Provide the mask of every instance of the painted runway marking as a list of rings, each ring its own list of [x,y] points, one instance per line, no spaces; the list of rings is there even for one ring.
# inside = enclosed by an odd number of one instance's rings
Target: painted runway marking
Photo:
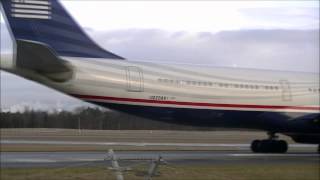
[[[5,162],[8,163],[56,163],[60,161],[49,159],[34,158],[30,159],[32,158],[18,158],[20,159],[16,158],[18,159],[10,159],[2,161],[1,159],[1,163]]]

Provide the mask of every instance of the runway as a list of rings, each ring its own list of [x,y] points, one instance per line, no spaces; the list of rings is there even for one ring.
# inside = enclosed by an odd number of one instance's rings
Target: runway
[[[115,149],[117,155],[121,163],[130,164],[139,161],[149,161],[161,156],[167,161],[174,164],[200,164],[249,164],[258,164],[262,162],[265,164],[309,164],[320,165],[319,156],[317,153],[317,145],[289,143],[289,151],[285,154],[255,154],[250,152],[250,144],[242,142],[248,141],[240,137],[237,132],[226,132],[202,135],[205,133],[193,134],[197,132],[188,133],[180,132],[170,132],[156,131],[151,134],[147,132],[116,132],[110,131],[98,136],[96,131],[85,136],[76,136],[68,131],[60,132],[62,131],[55,132],[51,135],[51,131],[23,131],[19,130],[14,133],[7,132],[0,141],[2,148],[9,147],[9,151],[2,151],[0,156],[1,162],[1,167],[15,168],[26,167],[61,167],[81,164],[93,165],[109,163],[103,160],[107,157],[107,149]],[[223,143],[216,139],[222,134],[227,143]],[[152,135],[153,141],[145,139]],[[210,140],[204,140],[206,136],[210,136]],[[240,139],[231,141],[227,139],[238,138]],[[214,143],[208,143],[212,138]],[[227,134],[233,134],[231,137]],[[254,137],[251,134],[250,138]]]
[[[163,146],[184,147],[233,147],[237,147],[243,149],[249,149],[250,145],[251,144],[239,143],[160,143],[138,142],[89,142],[83,141],[79,142],[71,141],[51,141],[31,140],[0,140],[0,144],[28,144],[49,145],[88,145],[109,146]],[[290,148],[317,148],[317,145],[307,144],[289,144]]]
[[[217,164],[251,164],[249,163],[257,164],[261,163],[268,164],[292,164],[290,163],[299,164],[308,164],[319,165],[320,161],[320,158],[318,154],[308,152],[304,153],[271,154],[256,154],[246,151],[218,151],[214,152],[200,151],[192,151],[188,152],[180,151],[173,152],[163,151],[121,151],[115,153],[120,162],[127,164],[135,163],[138,161],[149,161],[160,156],[164,158],[168,162],[174,164],[194,165],[195,164],[208,164],[212,165]],[[0,156],[1,162],[1,167],[6,168],[37,167],[62,167],[76,165],[87,164],[85,165],[110,164],[105,160],[107,157],[107,152],[2,152]]]
[[[114,150],[121,167],[129,167],[133,170],[125,173],[125,179],[137,180],[142,179],[150,166],[151,162],[161,156],[168,164],[161,166],[159,179],[174,179],[171,177],[178,177],[182,180],[205,179],[205,180],[218,179],[224,180],[231,179],[237,180],[246,179],[252,179],[252,177],[265,177],[264,180],[277,179],[285,180],[302,179],[319,180],[320,174],[320,157],[317,153],[317,145],[303,144],[298,144],[284,136],[279,137],[289,143],[288,154],[256,154],[250,152],[250,142],[254,139],[264,139],[266,134],[259,132],[249,132],[227,131],[219,132],[157,131],[98,131],[84,130],[80,132],[76,130],[28,129],[6,129],[1,131],[1,152],[0,156],[1,164],[1,179],[48,179],[49,176],[53,179],[114,179],[114,172],[110,169],[111,163],[108,159],[108,149]]]
[[[66,165],[72,165],[84,163],[93,164],[106,163],[104,160],[107,156],[108,149],[114,149],[118,157],[122,162],[129,163],[135,161],[146,161],[157,158],[160,155],[169,162],[175,164],[221,164],[262,163],[279,164],[283,163],[308,164],[319,164],[319,156],[317,153],[317,145],[289,143],[289,150],[287,154],[255,154],[250,152],[250,144],[242,142],[247,142],[257,136],[262,136],[258,133],[251,134],[240,132],[193,132],[159,131],[126,131],[83,131],[81,136],[76,132],[68,130],[58,130],[54,131],[46,129],[42,130],[22,130],[6,130],[2,132],[2,137],[0,141],[2,151],[0,155],[1,163],[1,167],[62,167]]]

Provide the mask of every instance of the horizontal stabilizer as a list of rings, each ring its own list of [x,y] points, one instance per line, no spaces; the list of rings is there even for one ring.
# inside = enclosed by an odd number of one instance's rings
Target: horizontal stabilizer
[[[40,74],[45,76],[50,79],[56,81],[66,81],[72,77],[72,69],[70,65],[65,61],[61,59],[56,55],[54,51],[50,49],[47,45],[37,42],[28,41],[24,40],[17,40],[17,58],[16,63],[17,67],[34,71]]]

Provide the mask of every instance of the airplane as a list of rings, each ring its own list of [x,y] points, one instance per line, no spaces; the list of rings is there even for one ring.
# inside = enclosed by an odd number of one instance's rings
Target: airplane
[[[200,66],[195,65],[158,63],[152,62],[132,61],[103,49],[90,38],[57,0],[1,0],[0,7],[13,42],[14,50],[12,57],[1,57],[1,69],[39,83],[69,95],[91,103],[119,111],[159,121],[195,126],[231,128],[267,132],[268,138],[260,140],[253,140],[251,144],[251,150],[256,153],[286,153],[288,149],[288,143],[278,138],[277,134],[283,134],[288,136],[298,143],[309,143],[319,145],[318,152],[320,152],[320,102],[319,73],[310,73],[232,68]]]

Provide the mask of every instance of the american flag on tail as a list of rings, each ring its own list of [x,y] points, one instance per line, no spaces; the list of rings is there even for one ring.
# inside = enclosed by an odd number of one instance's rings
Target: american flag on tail
[[[17,18],[45,19],[51,19],[51,3],[47,0],[11,0],[11,16]]]

